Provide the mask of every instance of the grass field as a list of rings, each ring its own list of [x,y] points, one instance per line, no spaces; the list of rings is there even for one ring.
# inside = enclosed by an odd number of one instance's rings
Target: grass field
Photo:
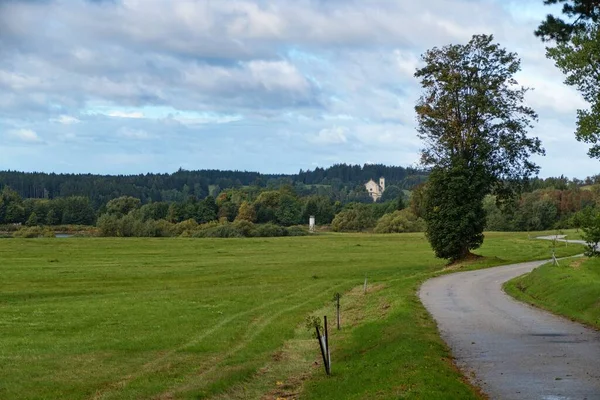
[[[548,264],[541,267],[524,276],[509,281],[504,287],[507,292],[518,299],[600,329],[600,258],[579,258],[570,260],[561,260],[559,267]]]
[[[443,261],[435,259],[422,234],[389,235],[333,234],[307,237],[239,239],[127,239],[97,238],[44,239],[0,239],[0,399],[94,399],[251,398],[364,399],[381,398],[466,399],[478,397],[454,368],[434,324],[415,294],[421,282],[445,269]],[[474,268],[549,257],[549,242],[529,239],[526,233],[490,233],[479,253],[487,257],[462,268]],[[342,292],[342,331],[332,331],[333,376],[325,377],[319,364],[319,347],[302,325],[307,315],[328,315],[333,319],[332,295],[337,291]],[[582,252],[579,246],[559,247],[558,256]],[[365,273],[370,281],[368,294],[361,292]]]

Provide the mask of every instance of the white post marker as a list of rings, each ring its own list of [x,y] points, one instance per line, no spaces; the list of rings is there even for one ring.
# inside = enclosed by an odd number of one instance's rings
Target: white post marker
[[[315,216],[312,216],[312,214],[309,218],[309,230],[310,232],[314,232],[315,230]]]

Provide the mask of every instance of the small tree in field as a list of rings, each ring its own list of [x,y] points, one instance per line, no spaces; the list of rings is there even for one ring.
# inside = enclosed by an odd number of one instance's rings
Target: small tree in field
[[[520,61],[515,53],[510,53],[493,42],[493,36],[476,34],[467,45],[453,45],[429,50],[421,57],[426,65],[415,73],[423,88],[423,93],[416,106],[419,137],[426,143],[422,153],[422,164],[433,167],[425,193],[424,216],[427,223],[427,236],[437,256],[453,261],[463,259],[482,244],[485,225],[484,196],[493,192],[504,198],[512,194],[520,181],[538,171],[538,167],[529,161],[530,154],[544,154],[539,139],[527,137],[526,132],[537,118],[535,112],[524,104],[524,96],[528,89],[519,86],[513,76],[520,70]]]

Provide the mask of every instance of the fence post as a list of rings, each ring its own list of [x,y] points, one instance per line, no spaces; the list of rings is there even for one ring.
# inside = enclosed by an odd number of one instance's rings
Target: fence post
[[[335,297],[336,299],[337,305],[336,303],[337,313],[337,329],[340,330],[340,297],[341,297],[340,293],[336,293]]]
[[[328,361],[327,359],[325,350],[323,344],[322,337],[321,337],[318,325],[315,325],[316,332],[317,336],[317,340],[318,340],[323,360],[326,374],[329,375]]]
[[[324,316],[324,320],[325,340],[325,344],[327,360],[327,375],[330,375],[331,371],[331,361],[329,345],[328,340],[328,331],[327,316]]]

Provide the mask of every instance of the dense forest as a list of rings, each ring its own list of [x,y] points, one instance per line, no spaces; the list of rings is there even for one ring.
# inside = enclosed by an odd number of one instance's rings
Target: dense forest
[[[422,170],[376,164],[354,165],[339,164],[328,168],[317,168],[311,171],[300,170],[299,174],[287,175],[277,175],[261,174],[256,172],[208,170],[190,171],[181,169],[171,174],[109,175],[28,173],[13,171],[0,171],[0,190],[5,186],[9,186],[23,198],[53,199],[59,197],[84,196],[90,200],[96,210],[110,200],[122,196],[138,197],[142,203],[165,201],[183,201],[190,195],[202,199],[208,196],[217,197],[222,190],[252,186],[260,188],[276,189],[284,185],[291,185],[303,195],[314,194],[327,195],[336,200],[343,202],[354,201],[363,184],[372,178],[385,177],[388,185],[396,185],[403,189],[410,189],[426,179],[426,173]]]
[[[151,174],[127,176],[113,176],[0,172],[0,223],[6,231],[21,226],[94,225],[106,236],[165,236],[182,235],[249,236],[278,236],[290,233],[281,229],[306,224],[310,215],[315,215],[318,226],[327,225],[336,231],[353,231],[372,230],[383,233],[423,230],[422,200],[428,173],[417,169],[376,165],[353,166],[341,164],[330,168],[302,171],[294,175],[268,175],[252,172],[207,170],[203,171],[178,171],[172,174]],[[600,174],[582,180],[557,177],[544,179],[536,178],[526,182],[523,192],[514,201],[499,203],[494,196],[487,196],[484,202],[488,230],[525,231],[578,227],[584,214],[590,210],[600,209]],[[374,204],[364,187],[364,182],[382,176],[386,177],[386,189],[381,200]]]

